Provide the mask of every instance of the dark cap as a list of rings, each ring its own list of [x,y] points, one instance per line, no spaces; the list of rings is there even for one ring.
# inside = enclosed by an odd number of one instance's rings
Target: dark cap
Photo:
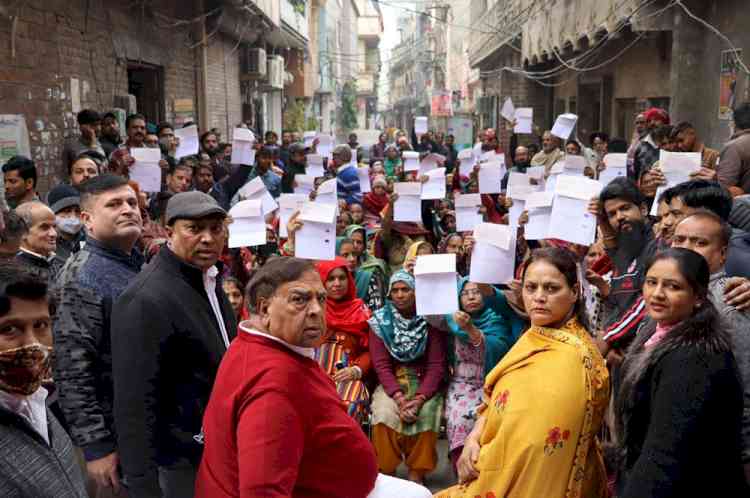
[[[82,109],[77,115],[77,121],[79,125],[94,125],[102,120],[101,115],[97,111],[90,109]]]
[[[50,208],[55,214],[62,210],[72,206],[80,206],[80,192],[72,186],[67,184],[60,184],[51,190],[48,194],[47,201]]]
[[[290,144],[288,150],[290,154],[300,153],[304,154],[306,150],[303,144],[294,142],[296,143],[294,143]]]
[[[168,202],[166,210],[166,224],[171,225],[176,219],[198,219],[214,215],[227,215],[226,211],[218,204],[214,198],[209,195],[199,191],[189,191],[174,195]]]

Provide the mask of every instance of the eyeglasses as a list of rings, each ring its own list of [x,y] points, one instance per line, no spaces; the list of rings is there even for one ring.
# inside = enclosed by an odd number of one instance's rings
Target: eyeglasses
[[[471,290],[466,290],[461,292],[460,295],[462,297],[481,297],[482,295],[481,291],[474,289],[469,289]]]

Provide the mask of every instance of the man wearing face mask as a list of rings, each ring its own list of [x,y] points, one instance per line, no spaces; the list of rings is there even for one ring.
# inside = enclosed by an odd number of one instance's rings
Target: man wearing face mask
[[[52,348],[51,311],[47,293],[47,283],[36,278],[19,265],[4,264],[0,266],[0,441],[0,459],[4,462],[0,469],[0,491],[4,497],[31,498],[87,498],[84,480],[71,440],[52,411],[46,406],[48,391],[42,384],[51,380],[50,364]]]
[[[141,233],[141,217],[136,194],[125,178],[110,174],[93,177],[80,185],[81,217],[86,229],[86,241],[84,247],[68,259],[57,280],[57,295],[58,307],[54,322],[55,353],[54,376],[59,395],[59,401],[75,445],[82,450],[89,479],[95,481],[100,496],[108,496],[119,491],[120,483],[118,468],[119,459],[112,413],[113,400],[110,332],[113,302],[140,270],[144,258],[133,248]]]
[[[49,205],[55,216],[57,235],[56,256],[64,263],[70,256],[80,250],[81,244],[85,237],[80,218],[80,195],[78,189],[66,184],[60,184],[49,192],[47,200]]]
[[[195,475],[203,448],[202,419],[222,356],[237,332],[236,318],[222,287],[222,264],[218,261],[227,238],[226,213],[210,195],[197,191],[174,194],[167,205],[166,222],[169,240],[140,275],[134,279],[116,302],[112,319],[112,341],[115,413],[118,447],[131,498],[191,498],[195,488]]]

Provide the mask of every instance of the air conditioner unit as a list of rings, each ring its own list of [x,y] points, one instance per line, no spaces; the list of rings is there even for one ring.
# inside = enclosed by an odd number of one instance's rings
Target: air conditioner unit
[[[250,48],[245,50],[242,67],[243,76],[248,79],[265,80],[267,74],[267,62],[266,51],[261,48]]]
[[[268,58],[267,67],[267,71],[268,79],[267,86],[272,89],[278,89],[280,90],[284,88],[284,59],[280,56],[272,56]]]

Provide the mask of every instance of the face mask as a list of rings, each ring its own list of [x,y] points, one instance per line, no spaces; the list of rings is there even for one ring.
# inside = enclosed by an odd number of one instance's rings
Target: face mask
[[[37,391],[43,381],[50,380],[51,353],[53,348],[37,343],[26,346],[0,351],[0,388],[6,392],[28,396]]]
[[[69,235],[75,235],[80,231],[82,227],[82,223],[80,219],[75,217],[71,218],[56,217],[56,226],[60,231]]]

